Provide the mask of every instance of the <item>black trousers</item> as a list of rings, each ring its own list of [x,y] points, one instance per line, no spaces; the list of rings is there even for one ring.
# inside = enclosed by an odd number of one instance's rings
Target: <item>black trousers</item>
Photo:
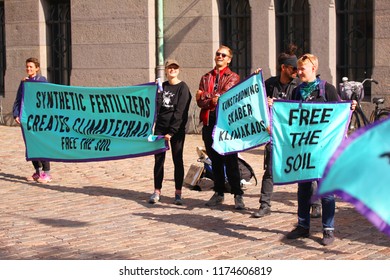
[[[226,155],[221,155],[216,152],[212,147],[213,141],[212,137],[212,133],[214,125],[210,124],[209,126],[204,126],[202,130],[202,137],[205,145],[206,151],[212,163],[212,170],[214,177],[214,191],[220,195],[224,195],[225,181],[225,172],[224,168],[226,167],[226,174],[229,184],[231,187],[231,193],[237,195],[242,195],[243,193],[240,183],[240,175],[238,163],[238,157],[237,153]]]
[[[50,161],[32,161],[32,163],[35,169],[38,170],[40,168],[42,168],[43,171],[50,171]]]
[[[174,172],[175,190],[181,190],[183,185],[184,177],[184,171],[183,152],[185,137],[185,131],[174,135],[170,140],[170,144],[174,166]],[[155,189],[161,189],[164,176],[164,167],[166,152],[161,152],[163,153],[155,154],[154,177],[154,185]]]

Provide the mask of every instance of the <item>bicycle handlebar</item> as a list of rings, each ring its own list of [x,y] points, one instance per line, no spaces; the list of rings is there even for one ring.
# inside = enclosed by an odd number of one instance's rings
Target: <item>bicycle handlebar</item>
[[[370,78],[367,78],[365,79],[360,83],[363,84],[368,81],[372,83],[378,84],[378,81],[375,80]]]

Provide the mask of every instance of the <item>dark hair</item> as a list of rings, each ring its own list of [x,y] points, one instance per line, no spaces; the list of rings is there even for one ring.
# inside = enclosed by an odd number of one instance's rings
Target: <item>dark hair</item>
[[[293,57],[297,58],[296,57],[295,53],[298,48],[295,44],[289,44],[285,52],[280,53],[278,57],[278,63],[279,67],[288,59]]]
[[[26,64],[31,62],[32,64],[33,62],[38,69],[40,66],[39,60],[37,58],[31,57],[27,59],[26,60]]]
[[[295,44],[291,43],[290,43],[284,52],[280,53],[278,57],[278,69],[277,69],[280,74],[281,70],[281,66],[282,64],[286,64],[286,61],[290,61],[292,60],[296,62],[297,58],[297,57],[295,54],[298,48]]]

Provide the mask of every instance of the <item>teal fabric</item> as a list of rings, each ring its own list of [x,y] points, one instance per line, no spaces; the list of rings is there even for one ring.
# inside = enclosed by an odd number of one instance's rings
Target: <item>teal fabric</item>
[[[270,141],[270,136],[266,129],[269,125],[269,112],[262,74],[262,71],[258,74],[255,74],[250,77],[229,90],[219,97],[217,109],[217,121],[213,133],[213,148],[221,155],[250,149]]]
[[[356,132],[354,138],[348,140],[342,143],[328,162],[324,176],[319,185],[318,194],[323,195],[329,193],[336,193],[344,200],[353,203],[358,211],[362,214],[380,230],[390,235],[390,206],[389,208],[390,197],[390,118],[369,127]]]
[[[320,81],[318,78],[315,81],[307,83],[303,83],[299,86],[301,98],[304,102],[310,94],[316,89]]]
[[[165,142],[162,138],[153,142],[147,140],[151,134],[155,117],[155,110],[157,87],[154,83],[145,85],[107,88],[66,86],[48,83],[26,82],[23,95],[21,122],[26,146],[26,156],[28,160],[45,159],[55,161],[89,161],[114,159],[151,154],[168,149]]]
[[[272,139],[273,143],[272,160],[272,168],[274,184],[284,184],[305,181],[311,181],[321,178],[327,162],[346,134],[347,126],[351,113],[349,101],[337,103],[307,103],[283,101],[276,100],[272,109]]]

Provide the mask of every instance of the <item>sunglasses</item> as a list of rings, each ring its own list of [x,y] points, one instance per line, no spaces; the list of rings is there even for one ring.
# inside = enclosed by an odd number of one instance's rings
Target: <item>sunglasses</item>
[[[313,66],[315,66],[312,60],[311,60],[309,56],[305,55],[300,58],[303,62],[304,61],[307,59],[311,62]]]
[[[286,67],[292,69],[293,71],[297,71],[297,67],[295,67],[291,65],[286,65]]]
[[[224,53],[218,52],[216,52],[216,57],[222,56],[223,58],[227,57],[231,57],[230,56]]]

